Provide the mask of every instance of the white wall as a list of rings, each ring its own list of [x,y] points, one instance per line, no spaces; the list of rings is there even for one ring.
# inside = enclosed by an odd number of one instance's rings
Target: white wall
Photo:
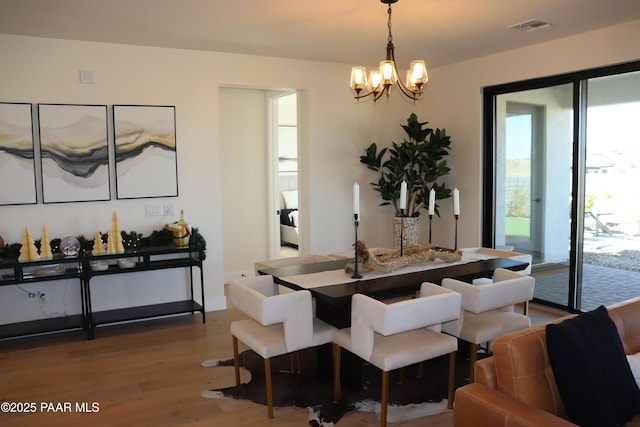
[[[399,124],[413,107],[393,100],[387,105],[354,105],[348,87],[348,73],[344,65],[206,52],[0,35],[0,50],[3,54],[3,66],[0,70],[1,102],[107,104],[175,105],[180,193],[178,198],[152,199],[153,203],[175,203],[190,223],[199,228],[207,240],[207,258],[205,265],[206,305],[209,310],[224,308],[222,240],[224,236],[221,205],[223,200],[220,126],[219,87],[294,88],[304,91],[306,127],[303,139],[308,175],[302,179],[308,196],[301,201],[301,208],[307,213],[305,251],[324,252],[350,246],[352,228],[351,187],[364,168],[355,167],[361,146],[375,135],[387,142],[394,133],[385,130],[387,122]],[[94,236],[95,231],[109,228],[113,210],[119,213],[121,228],[148,234],[176,218],[144,216],[144,206],[148,199],[112,201],[0,207],[0,233],[7,243],[19,242],[25,226],[36,232],[46,223],[51,238],[72,235]],[[185,272],[168,271],[163,274],[139,274],[99,279],[92,291],[95,308],[103,309],[171,300],[186,293]],[[13,286],[0,288],[0,322],[7,323],[45,317],[38,305]],[[80,311],[77,283],[51,282],[27,286],[30,291],[46,290],[50,297],[44,312],[74,314]],[[95,85],[79,84],[78,72],[82,69],[94,70]],[[251,267],[255,259],[227,254],[233,262]],[[243,191],[232,179],[225,187],[225,195]],[[263,197],[259,193],[247,197]]]
[[[348,89],[349,65],[217,53],[0,35],[0,49],[3,65],[0,69],[0,102],[176,105],[180,197],[165,199],[183,209],[188,220],[202,231],[208,243],[205,277],[208,310],[224,308],[222,238],[224,237],[221,205],[223,192],[242,190],[222,179],[219,86],[302,89],[301,106],[303,110],[301,160],[301,211],[306,239],[302,249],[305,253],[325,253],[348,249],[353,241],[352,184],[357,180],[361,185],[361,225],[358,236],[374,246],[391,245],[391,209],[378,207],[379,197],[368,185],[375,177],[358,162],[364,147],[374,141],[383,146],[403,138],[400,126],[412,111],[435,127],[445,127],[452,137],[452,152],[449,161],[453,171],[446,184],[461,190],[460,247],[479,245],[481,228],[481,99],[484,86],[640,59],[640,46],[635,42],[640,34],[640,21],[550,43],[504,53],[430,70],[430,82],[423,100],[414,105],[396,94],[377,103],[355,104]],[[90,235],[109,226],[112,211],[118,210],[122,229],[148,233],[163,226],[170,218],[144,216],[145,199],[73,204],[56,204],[0,207],[0,233],[7,242],[19,242],[24,226],[37,231],[46,222],[51,236]],[[101,296],[101,303],[108,307],[143,302],[151,295],[173,297],[175,282],[181,287],[185,275],[142,276],[146,278],[123,284],[114,278]],[[38,306],[11,286],[0,289],[0,322],[9,323],[17,319],[42,317]],[[443,218],[434,223],[434,242],[450,247],[454,239],[450,201],[441,202]],[[58,288],[50,298],[50,311],[63,311],[63,290]],[[79,69],[95,70],[95,85],[78,84]],[[236,264],[251,267],[255,259],[235,260]],[[66,297],[69,313],[80,309]],[[424,224],[421,231],[426,241],[428,229]]]
[[[267,244],[267,123],[266,114],[267,94],[265,90],[254,89],[220,88],[220,131],[221,179],[222,183],[221,202],[223,230],[224,272],[242,272],[246,274],[247,260],[259,261],[265,259]]]

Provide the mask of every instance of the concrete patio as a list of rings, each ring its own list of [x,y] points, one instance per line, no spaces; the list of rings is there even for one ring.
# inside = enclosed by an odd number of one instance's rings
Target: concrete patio
[[[582,299],[579,308],[583,311],[588,311],[596,308],[600,305],[608,305],[631,298],[640,296],[640,239],[636,236],[615,235],[611,236],[600,236],[585,236],[584,246],[585,250],[582,281]],[[535,267],[533,274],[536,278],[535,299],[563,305],[567,305],[568,294],[569,272],[568,267],[535,273]]]

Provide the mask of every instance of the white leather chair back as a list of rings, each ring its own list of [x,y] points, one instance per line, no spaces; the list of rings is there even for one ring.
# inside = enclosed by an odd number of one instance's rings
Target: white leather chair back
[[[312,346],[313,336],[313,324],[312,301],[310,292],[305,290],[278,295],[275,290],[277,287],[273,280],[272,276],[259,276],[252,278],[247,278],[242,281],[236,280],[230,281],[228,285],[229,296],[231,303],[241,311],[263,326],[268,326],[283,323],[286,349],[291,352]]]
[[[368,361],[373,351],[374,339],[374,334],[378,333],[385,336],[392,335],[416,329],[437,326],[443,323],[458,320],[460,315],[461,295],[431,283],[422,283],[421,297],[389,304],[384,303],[362,294],[355,294],[352,298],[351,336],[352,352]]]
[[[533,277],[504,269],[495,269],[493,282],[489,284],[475,285],[449,278],[443,279],[442,286],[462,294],[462,306],[463,310],[475,313],[479,313],[500,308],[511,307],[516,304],[531,300],[533,296],[535,281]]]

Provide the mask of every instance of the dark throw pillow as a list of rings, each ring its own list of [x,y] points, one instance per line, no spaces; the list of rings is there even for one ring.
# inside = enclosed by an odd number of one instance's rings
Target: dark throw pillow
[[[549,324],[546,328],[546,339],[549,359],[561,397],[567,411],[570,421],[583,427],[620,427],[640,412],[640,390],[634,379],[615,325],[604,306],[556,324]]]

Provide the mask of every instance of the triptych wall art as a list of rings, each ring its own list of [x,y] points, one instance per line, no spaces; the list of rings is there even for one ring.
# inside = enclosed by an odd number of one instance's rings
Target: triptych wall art
[[[178,195],[175,119],[175,106],[114,105],[112,110],[113,136],[113,148],[109,146],[107,105],[38,104],[34,122],[32,105],[27,103],[0,103],[0,205],[36,204],[38,200],[37,190],[39,178],[42,203],[56,203],[111,200],[111,171],[113,171],[117,199],[164,197],[174,197]],[[38,159],[40,168],[36,169]],[[35,126],[39,131],[34,134]],[[39,144],[34,143],[35,136]]]

